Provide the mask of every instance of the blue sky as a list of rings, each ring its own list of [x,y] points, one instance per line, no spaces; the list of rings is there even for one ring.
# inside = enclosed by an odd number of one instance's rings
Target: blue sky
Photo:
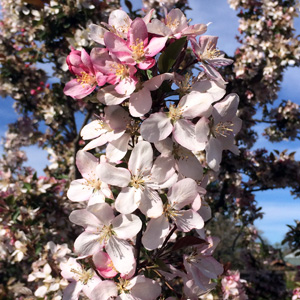
[[[230,55],[232,55],[238,45],[234,37],[238,32],[238,19],[234,10],[230,9],[226,0],[214,0],[210,1],[204,0],[189,0],[192,11],[188,11],[187,16],[192,19],[191,24],[212,22],[208,29],[207,34],[219,36],[218,47]],[[288,190],[281,190],[261,192],[257,193],[257,198],[258,204],[262,207],[265,214],[264,219],[255,223],[259,230],[265,233],[263,235],[272,243],[280,242],[288,229],[285,224],[292,224],[294,219],[299,219],[300,211],[300,199],[293,199]],[[300,105],[300,87],[299,82],[300,76],[300,72],[299,68],[290,68],[285,74],[279,99],[292,100]],[[280,150],[289,149],[289,151],[297,151],[296,157],[300,161],[300,142],[285,142],[274,144],[270,143],[261,135],[263,126],[257,126],[259,137],[255,145],[255,148],[265,147],[269,150],[278,149]],[[7,124],[16,121],[16,116],[12,107],[13,101],[9,99],[0,99],[1,110],[0,111],[0,136],[4,136],[4,134],[7,129]],[[44,172],[41,172],[48,162],[46,152],[32,146],[27,149],[28,160],[27,165],[35,167],[40,175]],[[300,34],[300,19],[298,18],[295,23],[297,33]],[[132,1],[135,7],[139,7],[142,1]]]

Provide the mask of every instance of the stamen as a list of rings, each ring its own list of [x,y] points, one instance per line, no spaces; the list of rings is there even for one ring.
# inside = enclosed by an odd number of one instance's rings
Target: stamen
[[[83,71],[79,73],[81,74],[81,76],[77,75],[77,83],[78,81],[81,85],[88,84],[91,86],[97,85],[96,84],[96,80],[95,76],[89,74]]]
[[[228,121],[224,122],[219,122],[213,129],[214,133],[217,135],[225,137],[229,136],[233,130],[231,127],[233,127],[234,124],[232,122]]]
[[[170,105],[169,110],[168,117],[174,122],[175,122],[182,118],[183,109],[179,106],[176,107],[175,105]]]
[[[145,58],[145,53],[146,55],[144,48],[144,42],[139,40],[139,38],[137,38],[134,45],[131,45],[130,47],[133,52],[132,56],[135,61],[138,62],[143,61]]]

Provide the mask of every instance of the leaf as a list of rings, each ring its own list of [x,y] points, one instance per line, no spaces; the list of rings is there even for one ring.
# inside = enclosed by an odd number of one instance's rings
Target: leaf
[[[24,188],[26,188],[28,192],[30,192],[32,188],[30,184],[28,183],[24,183]]]
[[[149,68],[147,71],[148,80],[149,78],[150,80],[153,76],[152,72]]]
[[[172,251],[174,251],[191,246],[203,244],[207,244],[208,243],[204,240],[193,236],[185,236],[177,241],[172,248]]]
[[[172,67],[176,61],[184,46],[186,42],[186,36],[182,38],[177,40],[168,46],[165,50],[160,56],[158,62],[158,66],[160,73],[165,73],[169,71]]]

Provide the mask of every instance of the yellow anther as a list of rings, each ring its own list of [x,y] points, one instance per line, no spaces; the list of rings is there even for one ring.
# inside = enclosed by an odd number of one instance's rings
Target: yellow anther
[[[218,135],[221,136],[226,137],[230,135],[233,130],[231,127],[233,127],[234,124],[232,122],[228,121],[224,122],[220,122],[215,126],[214,126],[213,130],[216,136]]]
[[[77,277],[76,279],[80,281],[84,284],[88,284],[87,283],[93,276],[93,271],[94,270],[90,269],[86,271],[82,269],[81,271],[74,269],[73,267],[70,271],[78,276],[75,277]]]
[[[142,177],[137,176],[134,175],[134,177],[133,175],[130,182],[130,186],[137,188],[135,189],[139,189],[143,188],[144,182],[145,182]]]
[[[128,66],[126,66],[122,64],[113,64],[112,66],[115,70],[115,72],[116,76],[120,76],[121,78],[122,79],[123,79],[129,76],[129,71],[127,67]]]
[[[130,46],[130,47],[133,53],[132,55],[133,59],[137,62],[143,61],[145,58],[144,42],[139,40],[139,38],[137,38],[135,42],[136,43]]]
[[[174,122],[175,122],[182,118],[183,110],[180,106],[170,105],[169,110],[168,117]]]
[[[169,16],[167,16],[165,22],[166,26],[170,28],[172,30],[178,29],[177,28],[179,25],[180,24],[178,20],[171,20],[173,19]]]
[[[96,81],[97,83],[95,76],[89,74],[83,71],[80,74],[82,75],[80,76],[77,75],[77,83],[78,81],[81,85],[88,84],[91,86],[92,86],[96,85]]]

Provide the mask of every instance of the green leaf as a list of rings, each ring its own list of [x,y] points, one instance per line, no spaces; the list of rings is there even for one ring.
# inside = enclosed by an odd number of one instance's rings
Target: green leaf
[[[28,183],[24,183],[24,187],[26,188],[28,192],[31,191],[32,188],[30,184]]]
[[[165,73],[169,71],[175,63],[184,46],[186,42],[186,36],[182,38],[177,40],[168,46],[165,50],[160,56],[158,62],[158,66],[160,73]]]
[[[148,80],[149,78],[150,80],[153,76],[152,72],[149,68],[147,71]]]

